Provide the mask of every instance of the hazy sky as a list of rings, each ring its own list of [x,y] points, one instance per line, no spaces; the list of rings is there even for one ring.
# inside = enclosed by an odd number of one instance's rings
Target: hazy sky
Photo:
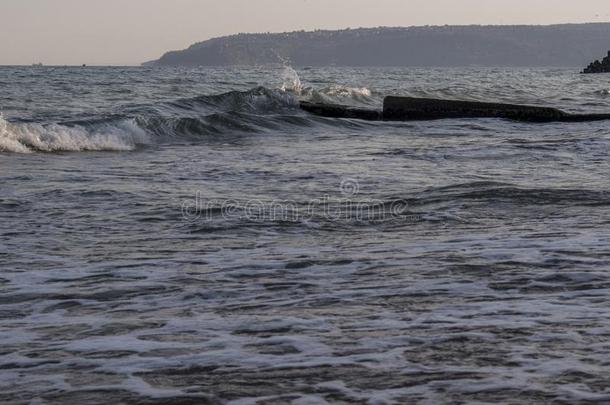
[[[136,64],[159,57],[167,50],[182,49],[193,43],[213,37],[241,32],[273,32],[303,29],[390,26],[461,24],[543,24],[569,22],[589,22],[610,21],[610,0],[328,0],[0,0],[0,64],[30,64],[38,61],[47,64]]]

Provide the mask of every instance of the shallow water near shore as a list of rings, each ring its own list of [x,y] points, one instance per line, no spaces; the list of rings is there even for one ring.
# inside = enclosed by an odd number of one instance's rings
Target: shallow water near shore
[[[572,112],[610,112],[610,75],[579,76],[576,69],[520,69],[282,68],[197,69],[2,67],[0,71],[0,325],[0,403],[325,403],[610,403],[610,273],[609,123],[531,124],[489,119],[399,123],[331,119],[311,116],[297,108],[300,99],[376,108],[387,94],[548,105]],[[382,217],[342,215],[346,200],[384,208]]]

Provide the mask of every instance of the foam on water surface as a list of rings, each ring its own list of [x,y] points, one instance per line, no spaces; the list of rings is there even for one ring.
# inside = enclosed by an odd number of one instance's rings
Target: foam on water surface
[[[0,174],[0,402],[7,403],[336,403],[603,403],[608,401],[609,272],[609,131],[605,123],[536,126],[493,120],[416,123],[366,123],[307,116],[296,108],[299,99],[316,96],[351,105],[368,105],[387,93],[443,95],[461,98],[547,104],[576,111],[583,106],[608,110],[608,100],[595,92],[608,84],[564,70],[452,70],[319,68],[298,69],[300,94],[281,87],[283,68],[165,70],[114,68],[35,70],[0,67],[0,81],[16,84],[3,88]],[[345,220],[337,215],[346,200],[402,208],[395,216]],[[305,216],[295,218],[258,216],[251,202],[284,203]],[[127,153],[43,153],[38,152],[110,149]],[[200,215],[184,216],[183,208],[203,202]],[[62,82],[69,89],[59,93],[52,85]],[[32,93],[26,109],[22,90]]]

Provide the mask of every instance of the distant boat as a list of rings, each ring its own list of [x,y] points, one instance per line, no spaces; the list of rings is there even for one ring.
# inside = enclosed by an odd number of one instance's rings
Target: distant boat
[[[34,67],[41,67],[44,65],[41,63],[35,63],[31,65]]]

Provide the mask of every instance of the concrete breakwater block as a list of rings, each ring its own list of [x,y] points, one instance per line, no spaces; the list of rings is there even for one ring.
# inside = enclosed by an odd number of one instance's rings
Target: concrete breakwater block
[[[541,107],[507,104],[449,100],[389,96],[384,99],[383,114],[384,120],[408,121],[413,120],[428,120],[458,118],[500,118],[533,122],[544,122],[561,121],[567,114],[555,108]]]
[[[300,103],[300,108],[310,113],[324,117],[361,119],[371,121],[412,121],[469,118],[496,118],[535,123],[556,122],[581,122],[605,120],[610,120],[610,114],[570,114],[555,108],[512,104],[478,102],[466,101],[389,96],[384,99],[383,110],[367,109],[341,105],[312,103],[304,101]]]
[[[319,116],[334,118],[353,118],[374,121],[382,120],[382,111],[379,110],[359,108],[333,104],[324,104],[305,102],[300,102],[300,108],[303,110]]]

